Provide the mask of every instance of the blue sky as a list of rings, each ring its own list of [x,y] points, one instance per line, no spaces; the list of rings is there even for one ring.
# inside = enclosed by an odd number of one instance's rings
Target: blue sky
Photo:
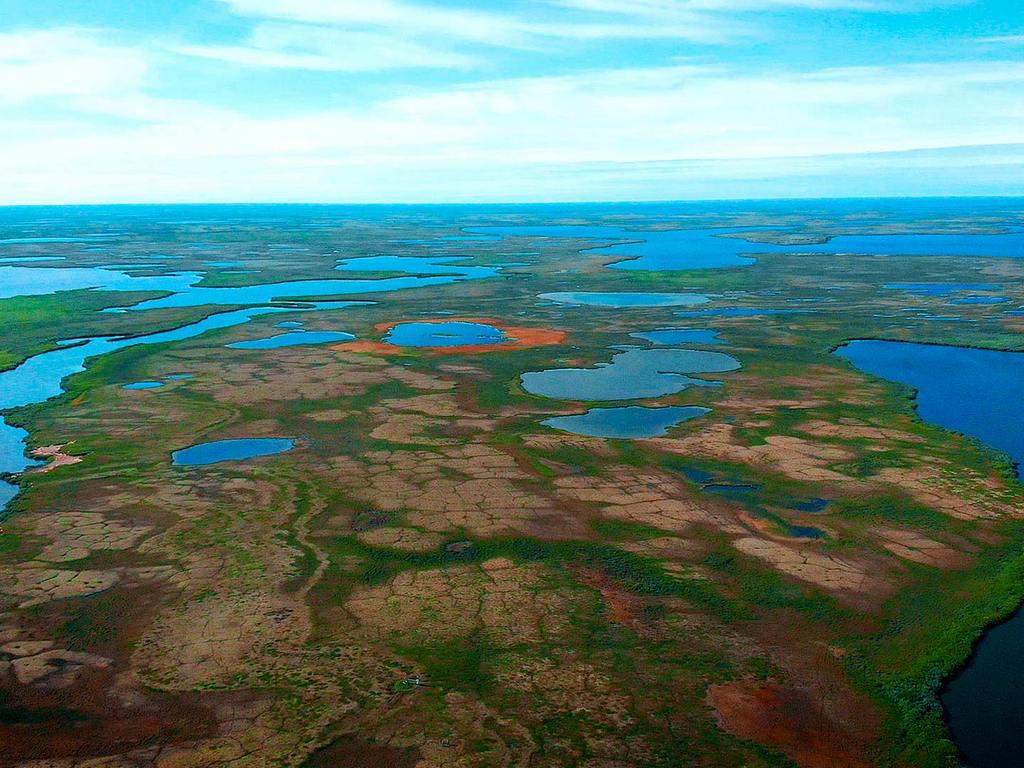
[[[0,0],[0,203],[197,201],[397,202],[589,200],[976,194],[1024,194],[1024,13],[1018,0],[527,0],[471,2],[424,0]]]

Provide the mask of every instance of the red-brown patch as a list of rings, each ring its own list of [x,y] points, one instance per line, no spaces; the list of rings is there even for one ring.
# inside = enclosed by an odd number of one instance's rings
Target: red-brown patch
[[[827,716],[821,704],[813,700],[806,692],[785,688],[773,682],[749,681],[737,681],[713,686],[708,690],[708,701],[716,710],[723,728],[736,736],[759,743],[783,753],[803,768],[869,768],[868,754],[869,744],[842,724]]]
[[[436,354],[479,354],[491,352],[510,351],[564,343],[567,337],[565,331],[531,327],[512,326],[490,318],[464,317],[446,317],[430,319],[418,319],[414,322],[439,324],[450,322],[461,322],[487,324],[502,330],[508,337],[508,341],[496,344],[408,348],[382,342],[360,341],[347,342],[330,346],[332,350],[346,352],[392,354],[409,354],[424,351]],[[374,329],[384,334],[402,322],[411,322],[403,320],[377,324]]]
[[[90,670],[70,689],[52,691],[40,690],[20,685],[8,678],[0,690],[0,765],[11,765],[23,760],[72,758],[79,759],[115,754],[157,743],[167,746],[211,736],[216,730],[216,720],[211,710],[203,706],[198,694],[168,694],[150,691],[134,706],[124,706],[108,693],[114,687],[113,670]]]
[[[322,749],[315,753],[308,759],[302,768],[345,768],[349,766],[364,768],[413,768],[421,759],[420,753],[414,749],[404,749],[353,737],[345,737]]]
[[[588,586],[599,591],[607,611],[607,615],[610,620],[623,625],[630,626],[636,623],[642,611],[644,603],[639,597],[616,587],[606,575],[598,571],[584,568],[581,572],[581,581]]]

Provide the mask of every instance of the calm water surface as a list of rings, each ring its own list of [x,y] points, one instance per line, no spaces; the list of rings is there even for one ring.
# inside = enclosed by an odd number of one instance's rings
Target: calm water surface
[[[922,419],[971,436],[1010,455],[1019,464],[1024,461],[1024,353],[879,341],[854,341],[836,352],[864,371],[918,389],[917,408]],[[1024,763],[1024,613],[1018,611],[1010,620],[985,632],[967,666],[948,682],[941,697],[953,739],[973,768],[1003,768]]]
[[[212,330],[232,327],[246,323],[255,317],[275,313],[337,309],[361,304],[363,302],[322,302],[309,304],[304,310],[291,307],[256,307],[213,315],[193,324],[170,330],[139,337],[104,337],[66,340],[56,349],[30,358],[17,367],[0,373],[0,412],[10,409],[43,402],[62,393],[62,381],[67,377],[84,370],[87,359],[132,346],[165,343],[193,338]],[[41,463],[25,455],[28,433],[0,419],[0,472],[18,473]],[[0,480],[0,496],[8,501],[16,494],[16,486]],[[4,513],[4,508],[0,506],[0,519]]]
[[[506,343],[512,340],[500,329],[486,324],[460,321],[448,321],[439,323],[419,322],[410,322],[398,324],[390,330],[384,338],[385,343],[401,346],[420,347],[452,347],[474,345],[486,345]]]
[[[716,352],[678,349],[630,349],[614,355],[611,362],[584,369],[568,368],[524,373],[521,377],[522,386],[527,392],[547,397],[579,401],[596,400],[629,400],[674,394],[692,386],[713,386],[718,383],[694,378],[687,374],[721,373],[737,370],[741,364],[731,356]]]
[[[563,304],[595,306],[613,308],[677,306],[692,306],[706,303],[711,300],[706,296],[697,294],[660,293],[638,293],[564,292],[539,294],[538,298]]]
[[[299,331],[288,333],[279,334],[267,338],[237,342],[225,345],[229,348],[247,350],[260,350],[275,349],[299,346],[316,345],[350,340],[356,338],[353,334],[342,332],[320,331]]]
[[[198,466],[230,461],[238,461],[263,456],[280,454],[291,450],[294,446],[294,440],[285,438],[243,438],[208,442],[177,451],[172,454],[172,463],[182,466]]]
[[[907,385],[917,390],[916,407],[921,419],[973,437],[1007,454],[1020,465],[1024,460],[1024,353],[889,341],[853,341],[838,349],[836,354],[848,360],[864,372]]]
[[[843,235],[832,237],[827,243],[804,245],[781,245],[753,242],[743,239],[740,235],[773,228],[754,227],[656,231],[639,231],[610,226],[492,226],[467,228],[467,232],[515,237],[546,238],[580,238],[601,241],[641,241],[593,247],[587,252],[602,255],[622,256],[624,260],[610,265],[614,269],[637,270],[675,270],[736,267],[752,264],[757,253],[809,253],[887,255],[934,255],[996,257],[1024,257],[1024,232],[1015,231],[1002,234],[909,234]]]
[[[719,332],[707,329],[659,329],[655,330],[631,333],[630,337],[639,338],[660,345],[670,345],[690,343],[695,344],[712,345],[723,344],[724,340],[720,338]]]
[[[992,291],[999,290],[1002,286],[995,284],[967,283],[892,283],[882,286],[886,289],[902,291],[908,293],[924,296],[937,296],[941,297],[954,295],[958,293],[970,291]]]
[[[672,427],[711,412],[708,408],[692,406],[650,408],[637,406],[627,406],[616,408],[594,408],[584,414],[554,417],[541,423],[547,426],[575,434],[605,438],[648,438],[664,435]]]

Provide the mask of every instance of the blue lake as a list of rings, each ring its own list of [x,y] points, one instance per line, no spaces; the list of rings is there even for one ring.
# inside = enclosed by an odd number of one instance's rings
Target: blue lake
[[[1003,234],[911,234],[839,235],[822,244],[802,245],[779,245],[751,242],[737,236],[773,228],[766,227],[738,227],[707,229],[652,231],[635,231],[613,226],[492,226],[466,228],[471,233],[533,238],[580,238],[601,241],[641,241],[602,246],[597,244],[586,252],[601,255],[622,256],[624,260],[611,264],[610,268],[630,270],[675,270],[734,267],[748,265],[754,260],[750,255],[778,253],[806,253],[888,255],[932,255],[998,257],[1024,257],[1024,232],[1016,231]]]
[[[965,296],[951,299],[948,303],[952,305],[993,305],[1007,302],[1010,300],[1006,297],[994,296]]]
[[[719,332],[706,329],[658,329],[656,330],[631,333],[630,337],[644,339],[654,344],[665,345],[686,344],[684,343],[711,345],[723,344],[724,340],[720,338]]]
[[[883,285],[885,289],[901,291],[922,296],[936,296],[940,297],[951,296],[957,293],[972,291],[990,291],[999,290],[1001,286],[996,284],[968,283],[894,283]]]
[[[713,230],[632,231],[612,226],[568,226],[496,226],[467,228],[467,232],[498,235],[506,237],[551,238],[578,238],[602,241],[630,240],[639,242],[603,246],[596,242],[586,253],[602,255],[622,256],[624,260],[609,266],[616,269],[643,270],[657,270],[715,268],[748,265],[754,260],[740,255],[743,246],[752,246],[744,241],[711,236],[715,233],[749,232],[752,228]]]
[[[376,280],[354,279],[320,279],[220,288],[199,286],[204,274],[200,272],[179,272],[163,275],[138,275],[129,273],[137,267],[121,265],[120,269],[105,267],[50,267],[0,266],[0,299],[51,294],[60,291],[90,289],[110,291],[147,291],[173,294],[132,306],[132,310],[210,305],[239,306],[305,297],[317,297],[389,291],[448,284],[459,281],[490,278],[499,274],[499,268],[454,264],[462,259],[401,257],[369,257],[341,262],[336,268],[341,271],[401,271],[404,276]]]
[[[154,269],[166,267],[167,265],[163,263],[153,262],[139,262],[135,263],[111,264],[100,265],[99,268],[102,269],[123,271],[147,269]]]
[[[639,293],[565,292],[539,294],[538,298],[562,304],[594,306],[613,308],[648,307],[693,306],[709,302],[708,296],[696,294],[662,293]]]
[[[422,347],[452,347],[472,345],[485,345],[506,343],[512,340],[500,329],[486,324],[456,321],[438,323],[416,322],[401,323],[392,328],[384,338],[384,342],[399,346]]]
[[[864,372],[912,387],[917,390],[916,407],[922,420],[977,438],[982,442],[1007,454],[1017,463],[1024,462],[1024,365],[1024,353],[889,341],[853,341],[835,352]]]
[[[232,343],[225,346],[229,348],[247,350],[261,350],[274,349],[298,346],[313,345],[335,342],[340,342],[353,339],[354,335],[345,332],[315,331],[298,331],[296,332],[280,334],[266,338]]]
[[[156,276],[134,276],[124,271],[100,268],[78,267],[36,267],[0,266],[0,299],[22,296],[45,295],[67,290],[96,289],[114,291],[136,291],[175,292],[186,291],[201,280],[202,274],[194,272],[187,272]]]
[[[335,269],[342,271],[400,271],[408,273],[404,276],[376,279],[317,279],[232,287],[208,287],[190,286],[166,297],[142,302],[129,308],[134,311],[174,307],[252,305],[308,297],[334,296],[394,291],[422,287],[446,285],[466,280],[482,279],[495,276],[500,272],[496,268],[454,264],[457,259],[422,257],[368,257],[342,261]]]
[[[555,417],[541,422],[547,426],[575,434],[595,437],[628,439],[657,437],[666,434],[670,428],[686,421],[705,415],[711,409],[694,406],[678,406],[654,408],[635,406],[626,406],[617,408],[594,408],[584,414]]]
[[[710,483],[702,486],[702,490],[708,492],[726,496],[732,496],[757,493],[760,489],[760,485],[746,484],[714,483]]]
[[[165,343],[193,338],[212,330],[234,327],[266,314],[338,309],[361,304],[361,302],[322,302],[309,304],[306,308],[284,307],[255,307],[213,315],[193,324],[140,337],[104,337],[65,340],[54,350],[31,357],[15,368],[0,373],[0,411],[43,402],[62,393],[62,380],[84,370],[88,359],[132,346]],[[18,473],[40,463],[25,455],[28,433],[0,419],[0,472]],[[8,500],[16,494],[16,486],[0,480],[0,495]]]
[[[500,270],[490,266],[476,266],[463,264],[472,257],[450,256],[418,257],[381,255],[342,260],[338,262],[336,269],[340,271],[367,272],[398,272],[411,275],[446,276],[463,279],[483,279],[497,276]]]
[[[164,386],[163,382],[155,381],[141,381],[123,385],[121,389],[130,390],[147,390],[160,388]]]
[[[198,466],[230,461],[238,461],[263,456],[274,455],[290,451],[294,446],[294,440],[285,438],[243,438],[209,442],[189,447],[172,453],[172,460],[174,464],[182,466]]]
[[[916,388],[918,392],[916,406],[923,420],[972,436],[1004,452],[1020,465],[1024,460],[1024,353],[881,341],[855,341],[836,351],[863,371]],[[976,648],[968,664],[947,683],[940,696],[954,742],[974,768],[1001,768],[1018,762],[1024,752],[1024,612],[1019,611],[1006,622],[987,631]]]
[[[814,497],[795,503],[794,508],[799,511],[809,513],[821,513],[829,506],[830,502],[827,498]]]
[[[367,257],[341,261],[336,268],[341,271],[403,271],[405,275],[384,279],[321,279],[225,288],[200,287],[202,272],[184,272],[152,276],[136,276],[124,270],[83,267],[40,267],[0,266],[0,298],[44,295],[66,290],[149,291],[168,295],[127,307],[104,310],[110,312],[141,311],[160,308],[207,306],[250,306],[244,309],[220,313],[193,324],[163,332],[132,338],[116,336],[63,341],[58,349],[35,356],[10,371],[0,372],[0,411],[39,403],[62,393],[61,380],[83,370],[87,359],[131,346],[163,343],[192,338],[208,331],[243,324],[263,314],[337,309],[361,303],[338,301],[294,301],[304,298],[383,292],[449,284],[465,280],[485,279],[499,274],[499,269],[461,264],[462,258]],[[26,433],[0,420],[0,471],[18,473],[39,463],[25,456]],[[0,496],[5,505],[16,493],[16,486],[0,480]],[[279,300],[293,300],[292,306],[268,306]],[[71,242],[64,238],[48,242]]]
[[[677,393],[692,386],[714,386],[718,383],[692,378],[689,374],[723,373],[740,369],[740,362],[723,353],[678,349],[632,349],[613,355],[611,362],[584,369],[566,368],[524,373],[521,377],[522,388],[530,393],[547,397],[578,401],[625,400],[655,397]]]
[[[770,315],[793,314],[802,314],[811,312],[814,310],[800,309],[773,309],[751,308],[722,308],[718,309],[709,309],[690,311],[682,311],[673,313],[678,317],[687,317],[722,316],[731,317],[764,316]]]
[[[88,243],[112,239],[116,235],[85,235],[87,236],[69,237],[29,237],[0,239],[0,245],[43,244],[59,244]]]

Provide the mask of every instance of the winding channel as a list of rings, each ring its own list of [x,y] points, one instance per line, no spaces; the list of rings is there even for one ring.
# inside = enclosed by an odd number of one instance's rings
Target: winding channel
[[[377,271],[384,265],[413,274],[381,279],[329,279],[287,282],[240,287],[218,288],[201,286],[202,273],[184,272],[152,277],[135,277],[123,271],[95,268],[0,267],[0,298],[44,295],[66,290],[151,291],[169,292],[168,296],[109,311],[130,312],[169,307],[226,307],[251,306],[212,314],[199,322],[142,336],[104,336],[60,341],[58,348],[29,358],[16,367],[0,373],[0,476],[0,521],[19,490],[12,478],[41,463],[26,455],[28,432],[7,422],[2,414],[9,410],[43,402],[62,393],[64,379],[85,369],[87,360],[133,346],[158,344],[194,338],[210,331],[242,325],[262,315],[339,309],[367,302],[337,301],[303,301],[295,297],[350,295],[387,292],[498,276],[499,269],[459,264],[456,258],[369,257],[340,261],[338,271]]]

